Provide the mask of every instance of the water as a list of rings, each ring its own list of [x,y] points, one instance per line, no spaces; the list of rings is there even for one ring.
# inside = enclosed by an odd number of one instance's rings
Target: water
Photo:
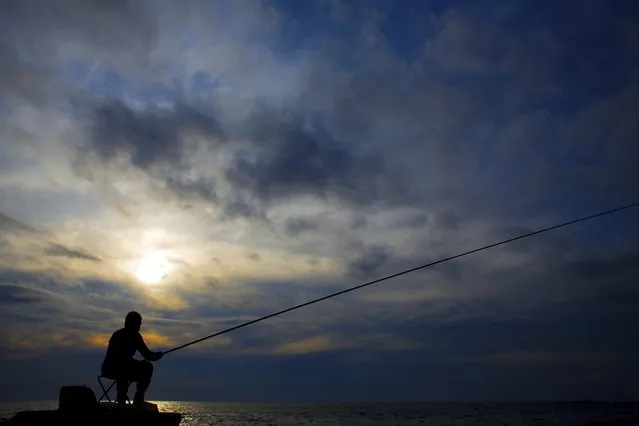
[[[313,404],[227,403],[205,402],[157,402],[160,411],[172,411],[183,413],[182,426],[222,425],[283,426],[301,425],[326,426],[428,425],[433,426],[532,426],[622,425],[639,425],[639,404],[564,404],[540,403],[386,403],[317,405]],[[0,403],[0,419],[7,419],[17,412],[25,410],[55,409],[58,404],[54,402],[42,402]],[[635,421],[623,421],[631,416]]]

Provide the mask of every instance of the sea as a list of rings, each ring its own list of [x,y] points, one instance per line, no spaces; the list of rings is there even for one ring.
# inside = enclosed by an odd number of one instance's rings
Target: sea
[[[550,425],[577,426],[639,426],[639,403],[595,403],[591,402],[533,403],[361,403],[313,404],[248,403],[152,401],[158,405],[159,411],[182,412],[182,426],[223,425],[279,426],[308,425],[336,426],[417,425],[442,426],[532,426]],[[0,402],[0,421],[8,419],[19,411],[57,409],[57,401],[39,402]]]

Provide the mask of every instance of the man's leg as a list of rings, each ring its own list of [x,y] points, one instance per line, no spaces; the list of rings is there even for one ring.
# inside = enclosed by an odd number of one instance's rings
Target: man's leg
[[[129,365],[122,365],[114,367],[112,366],[103,366],[101,371],[103,376],[111,379],[115,378],[116,382],[116,402],[119,404],[126,404],[128,399],[129,375]]]
[[[116,387],[117,391],[116,402],[119,404],[126,404],[128,399],[128,395],[129,379],[125,377],[120,377],[116,382]]]
[[[145,393],[150,384],[153,372],[153,366],[151,362],[144,360],[146,361],[132,360],[135,362],[131,364],[131,380],[135,381],[137,382],[136,391],[133,403],[144,403]]]

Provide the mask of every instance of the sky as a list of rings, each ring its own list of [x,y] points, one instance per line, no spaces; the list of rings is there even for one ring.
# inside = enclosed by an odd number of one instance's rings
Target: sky
[[[55,400],[61,385],[86,384],[95,389],[108,338],[132,309],[143,315],[142,334],[151,350],[165,350],[270,313],[370,280],[547,226],[639,201],[639,25],[639,7],[633,0],[561,2],[543,0],[465,1],[266,1],[3,0],[0,7],[0,400]],[[639,399],[639,209],[631,209],[478,253],[319,303],[177,351],[158,361],[147,397],[152,400],[266,401],[476,401],[588,399],[625,400]]]

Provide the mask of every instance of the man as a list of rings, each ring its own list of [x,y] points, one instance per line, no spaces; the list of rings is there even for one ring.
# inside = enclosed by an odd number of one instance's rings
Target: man
[[[153,367],[150,361],[156,361],[162,358],[164,352],[153,352],[148,349],[140,333],[142,318],[138,312],[132,311],[126,315],[124,328],[114,332],[110,339],[105,358],[102,364],[102,375],[109,378],[116,380],[117,395],[116,400],[118,404],[126,404],[129,382],[137,382],[137,390],[134,397],[134,404],[143,404],[146,390],[150,383],[153,372]],[[142,361],[133,358],[137,350],[146,360]]]

